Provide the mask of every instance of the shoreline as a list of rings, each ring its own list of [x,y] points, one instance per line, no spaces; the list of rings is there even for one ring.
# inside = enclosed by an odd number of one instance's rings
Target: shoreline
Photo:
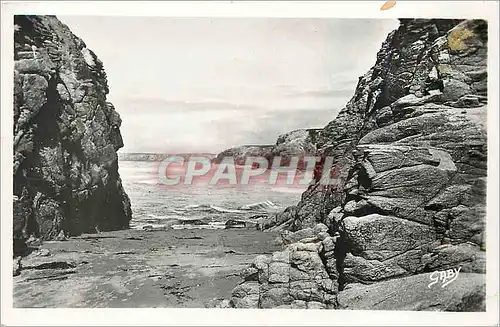
[[[39,248],[21,260],[22,268],[19,275],[14,277],[14,308],[58,308],[99,307],[103,308],[136,307],[198,307],[216,307],[222,300],[230,297],[232,289],[241,281],[240,274],[258,254],[268,254],[281,249],[278,233],[258,231],[251,229],[205,230],[168,229],[164,230],[140,230],[128,229],[96,234],[86,234],[63,241],[46,241]]]

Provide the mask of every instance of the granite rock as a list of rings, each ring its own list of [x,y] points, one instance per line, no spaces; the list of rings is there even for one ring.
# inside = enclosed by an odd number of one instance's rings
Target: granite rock
[[[284,231],[284,243],[295,259],[298,271],[290,270],[290,280],[300,279],[302,284],[290,284],[293,301],[279,305],[302,306],[306,292],[308,301],[317,301],[328,307],[341,308],[473,311],[483,310],[485,261],[485,214],[487,163],[486,113],[487,109],[487,22],[479,20],[400,19],[400,27],[389,34],[377,55],[376,63],[359,81],[353,96],[339,114],[319,132],[316,144],[318,156],[333,158],[336,181],[333,185],[324,185],[317,178],[302,195],[300,202],[263,222],[263,228]],[[441,296],[434,296],[434,292],[421,292],[428,280],[427,272],[459,268],[466,276]],[[317,299],[306,276],[313,271],[323,271],[337,288],[328,293],[329,302]],[[325,225],[329,236],[311,232],[318,223]],[[315,253],[311,245],[318,244]],[[298,246],[302,241],[313,242]],[[406,296],[402,291],[406,289],[410,290]]]
[[[53,239],[61,235],[73,236],[81,233],[128,228],[131,217],[130,201],[122,186],[118,171],[117,150],[124,145],[119,131],[121,120],[112,104],[106,101],[108,90],[106,75],[102,63],[90,49],[62,23],[54,16],[17,16],[13,19],[16,26],[14,37],[14,155],[13,159],[14,173],[14,254],[24,252],[26,240],[33,235],[44,240]]]

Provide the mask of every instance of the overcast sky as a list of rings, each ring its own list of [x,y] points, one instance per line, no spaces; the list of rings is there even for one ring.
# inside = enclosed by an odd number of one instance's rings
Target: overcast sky
[[[113,102],[123,121],[121,130],[125,145],[122,152],[216,152],[242,144],[273,144],[278,135],[297,128],[322,127],[332,120],[352,95],[358,79],[374,64],[377,51],[389,32],[399,26],[396,20],[365,19],[361,20],[343,19],[191,18],[59,16],[61,20],[94,51],[104,64],[110,89],[108,100]]]

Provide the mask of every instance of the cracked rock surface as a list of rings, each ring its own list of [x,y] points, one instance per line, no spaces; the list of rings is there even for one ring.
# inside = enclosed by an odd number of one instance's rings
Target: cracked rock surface
[[[13,160],[14,194],[14,255],[21,254],[26,248],[26,240],[31,238],[44,240],[90,232],[128,228],[131,217],[130,201],[123,189],[118,171],[117,150],[123,146],[120,130],[121,119],[111,103],[105,101],[108,90],[106,75],[101,62],[91,50],[63,24],[55,16],[15,16],[14,53],[14,156]]]
[[[337,181],[334,185],[322,185],[318,180],[309,187],[298,204],[268,219],[264,224],[266,229],[286,231],[283,237],[293,241],[284,251],[270,257],[256,259],[242,283],[235,288],[229,304],[234,307],[261,307],[434,310],[471,311],[484,310],[485,242],[484,236],[487,165],[486,113],[487,103],[487,22],[480,20],[401,19],[399,28],[389,34],[378,53],[375,65],[360,79],[352,98],[333,121],[318,133],[317,155],[334,158]],[[438,291],[426,290],[430,272],[461,268],[454,286],[450,285]]]
[[[287,245],[283,251],[275,252],[270,256],[261,255],[256,258],[250,266],[242,275],[245,281],[234,289],[229,305],[236,308],[250,308],[254,307],[269,308],[334,308],[338,289],[336,262],[334,254],[335,244],[335,238],[330,236],[326,233],[327,227],[323,224],[319,224],[316,226],[283,236],[284,243],[295,242]]]

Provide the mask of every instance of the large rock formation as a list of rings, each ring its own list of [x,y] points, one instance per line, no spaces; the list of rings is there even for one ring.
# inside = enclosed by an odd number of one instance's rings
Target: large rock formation
[[[318,181],[309,187],[298,204],[271,218],[264,225],[268,228],[289,230],[294,232],[284,254],[257,259],[245,277],[246,281],[236,288],[230,303],[235,307],[303,307],[438,310],[484,310],[485,245],[484,240],[487,163],[486,120],[487,88],[487,22],[480,20],[444,20],[402,19],[399,29],[389,34],[378,54],[375,66],[360,78],[353,97],[335,119],[321,131],[317,145],[319,155],[334,158],[337,181],[336,185],[323,185]],[[430,282],[428,272],[461,268],[456,286],[441,289],[437,292],[420,290]]]
[[[279,157],[281,158],[280,162],[282,166],[286,166],[290,164],[292,158],[295,157],[299,158],[297,165],[299,169],[305,168],[305,164],[302,158],[308,156],[314,156],[316,153],[316,143],[319,137],[321,129],[298,129],[278,136],[276,143],[273,145],[246,145],[228,149],[218,154],[213,162],[219,163],[225,157],[233,157],[235,164],[244,165],[247,157],[262,157],[267,158],[270,167],[274,158]]]
[[[106,76],[101,62],[91,50],[63,24],[55,16],[15,16],[14,53],[14,156],[13,160],[14,190],[14,254],[20,253],[25,245],[24,241],[31,236],[43,239],[50,239],[62,234],[75,235],[82,233],[127,228],[131,217],[130,201],[123,189],[118,170],[117,151],[123,144],[119,128],[122,121],[111,103],[105,102],[108,89]]]
[[[213,160],[214,163],[219,163],[223,161],[227,157],[231,157],[234,161],[234,163],[240,165],[244,165],[248,157],[265,157],[268,161],[272,161],[272,153],[273,145],[243,145],[241,146],[235,147],[227,149],[218,154]]]

